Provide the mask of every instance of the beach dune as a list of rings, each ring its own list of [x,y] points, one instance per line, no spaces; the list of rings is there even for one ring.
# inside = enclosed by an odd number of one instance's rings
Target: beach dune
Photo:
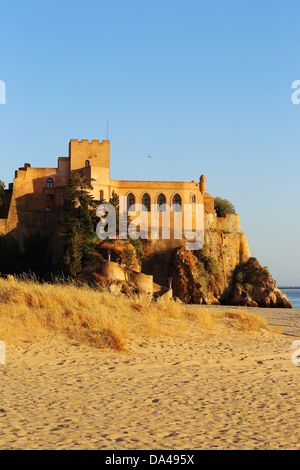
[[[1,408],[0,413],[0,449],[91,449],[108,450],[261,449],[298,449],[300,413],[299,404],[299,367],[292,362],[292,343],[297,337],[300,326],[300,311],[287,312],[293,316],[293,324],[286,325],[287,310],[274,311],[258,309],[261,315],[266,315],[270,324],[283,325],[282,335],[265,329],[257,331],[244,331],[230,320],[206,329],[191,321],[181,333],[170,335],[159,334],[153,335],[131,334],[125,352],[98,348],[91,344],[75,340],[55,331],[43,330],[35,340],[24,337],[6,344],[6,365],[0,365]],[[221,315],[224,308],[205,307],[214,314]],[[191,318],[199,307],[189,306]],[[171,329],[177,320],[167,319]]]

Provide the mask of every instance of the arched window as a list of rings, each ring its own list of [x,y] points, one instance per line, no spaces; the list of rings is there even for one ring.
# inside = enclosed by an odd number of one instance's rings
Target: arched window
[[[53,180],[52,178],[48,178],[47,180],[46,187],[48,189],[52,189],[54,186]]]
[[[51,212],[51,209],[48,205],[45,210],[47,212]]]
[[[143,206],[142,210],[145,210],[150,211],[150,205],[151,203],[149,194],[145,193],[142,198],[142,205],[146,207],[144,208]]]
[[[196,203],[196,195],[194,194],[192,194],[191,199],[191,201],[193,204]]]
[[[181,212],[181,197],[177,194],[176,193],[173,197],[172,202],[172,210],[175,212]]]
[[[135,204],[135,197],[131,192],[129,195],[128,193],[127,200],[127,210],[129,210],[131,206],[134,206]]]
[[[166,198],[163,193],[159,194],[158,199],[157,197],[158,211],[162,212],[165,211],[166,211],[166,207],[162,207],[160,206],[165,206],[166,204]]]
[[[86,168],[90,166],[90,164],[89,160],[86,160],[85,162],[85,166]]]

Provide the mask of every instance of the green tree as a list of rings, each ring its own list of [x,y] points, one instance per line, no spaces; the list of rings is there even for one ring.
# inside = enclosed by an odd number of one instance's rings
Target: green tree
[[[143,249],[143,244],[140,238],[136,239],[137,240],[130,239],[130,243],[132,244],[136,251],[136,255],[139,260],[143,258],[145,256],[144,247]]]
[[[117,239],[120,234],[120,227],[122,224],[122,231],[126,229],[127,230],[128,230],[128,226],[131,220],[127,211],[126,216],[126,220],[125,218],[125,214],[126,213],[122,214],[122,218],[120,221],[120,206],[119,195],[113,191],[112,190],[112,194],[108,202],[108,204],[109,204],[114,207],[115,211],[116,219],[116,235]],[[106,204],[106,200],[103,200],[98,203],[101,204]],[[100,217],[100,220],[105,219],[107,214],[103,215],[105,216]],[[106,240],[109,241],[113,242],[113,240]],[[99,216],[98,219],[99,221]]]
[[[214,201],[214,206],[218,217],[221,217],[225,215],[226,214],[236,214],[235,208],[233,204],[229,201],[227,199],[223,199],[220,197],[216,197]]]
[[[124,224],[124,229],[125,227],[125,222],[126,224],[126,230],[128,230],[128,226],[130,222],[130,218],[128,215],[128,211],[127,213],[126,222],[125,220],[121,220],[120,222],[120,214],[119,199],[119,195],[113,191],[112,194],[112,195],[109,200],[109,203],[113,206],[114,206],[116,213],[116,234],[118,237],[120,230],[120,224]]]
[[[96,209],[99,204],[93,197],[89,191],[92,189],[91,180],[78,173],[74,173],[70,178],[69,183],[64,192],[65,204],[63,213],[62,228],[62,235],[64,242],[63,268],[66,273],[73,277],[80,272],[84,264],[91,259],[95,252],[94,243],[96,236],[95,228],[97,219],[96,216]]]

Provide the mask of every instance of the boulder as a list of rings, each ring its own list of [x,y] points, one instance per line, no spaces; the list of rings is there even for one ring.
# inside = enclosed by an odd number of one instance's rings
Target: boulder
[[[286,296],[277,286],[275,281],[272,277],[267,268],[260,265],[256,258],[250,258],[249,260],[237,266],[234,271],[229,288],[223,295],[221,299],[221,303],[231,305],[247,306],[252,307],[275,308],[292,308],[291,304]]]

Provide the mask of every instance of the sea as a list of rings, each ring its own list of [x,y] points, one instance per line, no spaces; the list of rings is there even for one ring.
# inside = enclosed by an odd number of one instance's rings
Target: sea
[[[300,288],[288,289],[290,288],[281,288],[280,290],[286,294],[292,306],[292,308],[299,309],[300,309]]]

